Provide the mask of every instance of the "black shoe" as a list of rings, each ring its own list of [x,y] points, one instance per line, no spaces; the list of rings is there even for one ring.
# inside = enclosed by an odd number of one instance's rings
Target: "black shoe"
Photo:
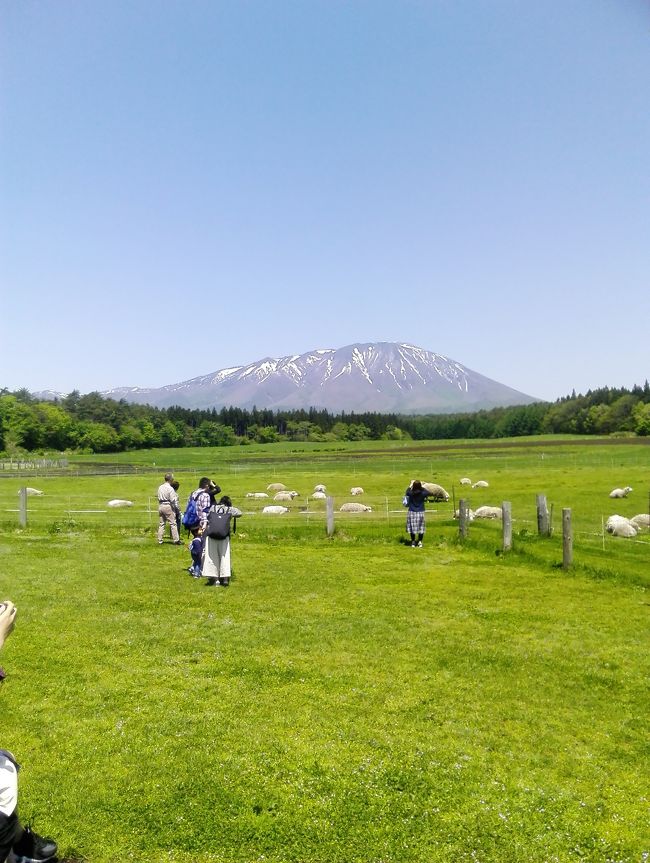
[[[219,585],[219,581],[218,580],[213,578],[209,578],[206,582],[204,586],[210,587]]]
[[[15,863],[47,863],[47,861],[55,861],[57,853],[57,845],[52,839],[42,837],[32,831],[30,827],[26,827],[23,831],[22,836],[13,848]]]

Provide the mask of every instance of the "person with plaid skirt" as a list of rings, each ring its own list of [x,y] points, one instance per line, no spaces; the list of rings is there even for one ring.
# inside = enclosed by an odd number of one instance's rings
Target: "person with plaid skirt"
[[[425,502],[428,497],[432,496],[430,492],[423,488],[421,481],[415,479],[405,492],[405,500],[408,508],[406,524],[406,529],[411,538],[411,547],[422,547],[425,528]]]

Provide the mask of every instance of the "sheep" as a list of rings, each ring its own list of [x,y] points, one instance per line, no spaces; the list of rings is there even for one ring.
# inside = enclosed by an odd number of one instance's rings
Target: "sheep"
[[[641,527],[650,528],[650,514],[639,514],[629,519],[630,522],[640,529]]]
[[[629,492],[633,491],[632,487],[627,486],[624,488],[616,488],[612,490],[609,494],[609,498],[624,498],[628,496]]]
[[[28,496],[43,496],[44,492],[40,490],[30,487],[26,487],[25,491]],[[20,495],[21,491],[20,489],[17,494]]]
[[[280,515],[289,512],[289,508],[279,505],[268,505],[263,508],[262,511],[263,514],[267,514]]]
[[[472,484],[472,488],[488,488],[489,486],[488,482],[483,480],[481,480]]]
[[[627,538],[631,538],[636,536],[638,532],[638,527],[626,518],[618,515],[613,515],[608,518],[606,525],[607,532],[615,536]]]
[[[475,519],[476,515],[474,511],[471,508],[467,510],[467,517],[469,521],[473,521]],[[461,516],[459,516],[459,511],[460,510],[456,509],[453,516],[456,520],[457,519]]]
[[[129,507],[133,506],[133,502],[129,500],[121,499],[115,499],[108,501],[107,506],[111,508],[118,508]]]
[[[430,492],[431,496],[434,501],[442,501],[446,502],[449,501],[450,495],[443,487],[437,484],[428,482],[423,482],[422,484],[423,488]]]
[[[502,507],[492,506],[480,506],[475,510],[474,517],[477,519],[502,519]]]
[[[467,477],[464,477],[460,479],[460,484],[464,486],[468,486],[472,485],[472,483],[471,479]]]
[[[371,507],[360,503],[354,502],[350,502],[348,503],[344,503],[340,508],[340,512],[372,512]]]
[[[292,501],[295,497],[299,496],[299,493],[295,491],[280,491],[275,494],[273,499],[276,501]]]
[[[281,491],[286,490],[286,485],[285,485],[281,483],[272,483],[267,486],[267,491]]]
[[[325,500],[327,496],[324,492],[320,491],[315,491],[312,495],[312,499],[319,500]]]
[[[359,495],[364,494],[364,489],[361,487],[352,487],[350,490],[351,495],[355,496]]]
[[[326,486],[322,484],[317,484],[314,488],[314,492],[320,492],[322,493],[326,491]]]
[[[265,492],[250,492],[246,494],[246,498],[261,499],[267,498],[270,496]]]

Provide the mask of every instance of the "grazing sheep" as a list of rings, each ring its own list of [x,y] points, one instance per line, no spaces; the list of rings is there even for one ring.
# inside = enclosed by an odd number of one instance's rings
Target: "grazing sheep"
[[[618,515],[614,515],[607,518],[606,527],[607,532],[615,536],[627,538],[631,538],[636,536],[638,532],[638,527],[626,518]]]
[[[472,483],[471,479],[467,477],[464,477],[460,479],[460,484],[465,486],[469,486],[473,484]]]
[[[261,499],[267,498],[270,496],[265,492],[251,492],[246,494],[246,498]]]
[[[326,486],[322,484],[317,484],[314,488],[314,492],[325,492],[326,490]]]
[[[280,483],[272,483],[267,486],[267,491],[281,491],[286,490],[286,486],[284,484]]]
[[[299,496],[299,493],[295,491],[280,491],[275,494],[273,499],[276,501],[292,501],[295,497]]]
[[[481,480],[472,484],[472,488],[485,488],[489,487],[489,485],[487,481]]]
[[[312,495],[312,499],[319,500],[325,500],[327,496],[324,492],[320,491],[315,491]]]
[[[490,506],[481,506],[476,509],[474,515],[475,519],[502,519],[502,507]]]
[[[280,515],[289,512],[289,508],[279,505],[268,505],[263,508],[262,511],[263,514],[269,514]]]
[[[29,496],[43,496],[44,492],[40,490],[33,488],[30,487],[26,487],[26,494]],[[18,494],[20,495],[21,491],[19,489]]]
[[[610,498],[624,498],[628,496],[629,492],[633,491],[632,487],[628,486],[624,488],[616,488],[611,491],[609,495]]]
[[[340,507],[340,512],[370,512],[372,511],[371,507],[355,502],[351,502],[345,503]]]
[[[121,499],[115,499],[108,501],[107,506],[111,508],[118,508],[129,507],[133,506],[133,502],[129,500]]]
[[[650,528],[650,514],[639,514],[629,519],[630,522],[640,529],[641,527]]]
[[[359,495],[364,494],[364,489],[361,487],[352,487],[350,490],[351,495],[355,496]]]
[[[428,482],[422,482],[423,488],[430,492],[431,496],[434,501],[442,501],[446,502],[449,501],[450,495],[443,487],[437,484]]]
[[[469,521],[473,521],[475,519],[476,515],[474,511],[471,508],[467,510],[467,517]],[[456,520],[460,517],[458,509],[456,509],[453,516]]]

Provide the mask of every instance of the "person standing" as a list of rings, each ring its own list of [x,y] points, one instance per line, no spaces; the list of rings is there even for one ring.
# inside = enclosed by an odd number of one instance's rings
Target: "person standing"
[[[428,497],[432,496],[430,492],[423,488],[421,481],[417,480],[413,480],[411,484],[407,489],[404,497],[406,505],[408,509],[406,525],[406,529],[411,538],[411,547],[422,547],[425,530],[425,502]]]
[[[181,526],[181,513],[178,492],[180,485],[179,481],[175,480],[171,480],[170,484],[176,493],[176,510],[175,514],[177,530],[180,538]]]
[[[239,509],[233,506],[230,498],[224,494],[219,502],[212,507],[208,516],[208,523],[204,531],[204,539],[205,545],[202,570],[201,574],[208,579],[205,586],[213,586],[220,585],[225,587],[229,586],[231,575],[230,526],[232,520],[241,517],[242,513]],[[216,514],[223,523],[223,529],[218,537],[209,535],[212,513]]]
[[[18,790],[18,765],[13,755],[6,750],[0,748],[0,861],[11,860],[15,863],[54,863],[57,853],[57,845],[52,839],[39,836],[29,827],[23,827],[19,819],[17,810]],[[13,630],[15,624],[16,608],[11,601],[7,600],[0,603],[0,649]],[[0,668],[0,683],[4,678],[4,673]]]
[[[159,524],[157,537],[158,544],[162,544],[167,523],[170,528],[172,542],[176,545],[181,544],[177,523],[176,514],[180,512],[178,495],[171,484],[173,477],[173,473],[167,473],[164,478],[164,482],[159,486],[157,494],[158,500]]]
[[[207,477],[202,477],[199,481],[199,487],[190,494],[182,522],[193,538],[189,545],[192,562],[188,570],[194,577],[200,577],[200,573],[204,542],[202,535],[207,519],[208,512],[220,488]]]

